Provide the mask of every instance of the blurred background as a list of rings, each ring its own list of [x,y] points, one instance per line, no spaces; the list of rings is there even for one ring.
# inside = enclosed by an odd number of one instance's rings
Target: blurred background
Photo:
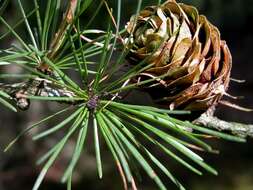
[[[247,81],[242,84],[231,82],[229,90],[229,93],[236,96],[243,96],[246,98],[236,101],[240,105],[253,108],[253,73],[252,58],[253,50],[252,46],[253,42],[253,29],[252,25],[253,15],[253,0],[181,0],[180,2],[193,5],[198,8],[200,13],[206,15],[209,20],[220,29],[222,39],[226,40],[229,46],[233,56],[233,62],[232,77],[238,79],[243,79]],[[33,102],[31,107],[28,111],[15,114],[3,107],[0,110],[0,190],[30,190],[37,176],[40,171],[40,167],[35,164],[37,158],[41,155],[61,137],[61,133],[46,139],[47,141],[33,142],[31,138],[31,134],[23,137],[9,152],[3,154],[4,147],[24,128],[60,108],[61,105],[55,104],[41,104],[38,102]],[[214,176],[204,173],[204,176],[198,176],[194,175],[170,159],[163,158],[166,162],[171,170],[188,189],[193,190],[253,190],[253,139],[248,139],[248,143],[244,144],[240,144],[218,140],[213,140],[209,142],[214,147],[220,151],[220,155],[203,153],[201,154],[207,162],[219,170],[219,176]],[[86,142],[87,146],[73,177],[74,190],[84,189],[91,190],[101,190],[108,189],[117,190],[123,187],[119,176],[110,155],[106,150],[103,152],[104,170],[105,172],[103,180],[99,180],[97,176],[94,153],[92,145],[92,139],[88,138]],[[49,172],[41,188],[47,190],[57,190],[66,189],[64,185],[60,185],[59,180],[71,156],[74,142],[71,141],[65,149],[60,158]],[[226,107],[220,106],[215,114],[221,118],[228,121],[234,121],[246,123],[253,123],[253,114],[239,111]],[[123,0],[122,25],[122,29],[130,17],[135,11],[137,4],[137,0]],[[16,1],[13,1],[8,7],[4,16],[12,26],[19,17]],[[142,182],[137,184],[141,190],[153,190],[157,189],[153,182],[143,174]],[[100,20],[107,13],[103,9],[92,24],[92,28],[102,28],[107,25]],[[0,48],[8,47],[12,40],[12,36],[0,41]],[[92,5],[86,14],[91,16],[100,1],[96,0]],[[144,0],[142,6],[156,4],[156,0]],[[31,8],[31,0],[22,0],[26,5],[27,9]],[[109,2],[112,7],[116,8],[117,0],[110,0]],[[16,29],[25,36],[26,33],[23,26]],[[167,180],[166,184],[170,187],[171,190],[177,189]],[[13,68],[4,68],[8,71],[23,72]],[[0,29],[0,34],[5,30],[1,24]],[[87,21],[84,15],[83,22]],[[48,123],[48,126],[53,125],[53,123]],[[36,133],[35,129],[32,133]]]

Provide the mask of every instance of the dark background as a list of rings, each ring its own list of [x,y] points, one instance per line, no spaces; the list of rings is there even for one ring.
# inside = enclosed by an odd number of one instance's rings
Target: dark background
[[[253,51],[252,47],[253,41],[253,31],[252,27],[253,15],[253,0],[182,0],[181,2],[194,5],[199,9],[200,13],[206,15],[208,19],[220,29],[222,39],[226,40],[229,46],[233,56],[233,62],[232,77],[238,79],[245,79],[247,83],[239,84],[232,82],[230,83],[229,93],[236,96],[243,96],[246,98],[235,101],[240,105],[253,108],[253,74],[252,59]],[[0,190],[27,190],[31,189],[40,168],[35,165],[36,159],[60,138],[61,134],[45,140],[46,141],[34,142],[31,139],[31,134],[24,137],[7,153],[3,153],[3,149],[8,142],[15,137],[18,132],[30,124],[58,108],[58,104],[42,105],[38,102],[34,102],[29,111],[15,114],[6,109],[1,107],[0,114]],[[168,162],[168,166],[188,189],[195,190],[253,190],[253,155],[252,151],[253,139],[248,139],[248,144],[240,144],[216,140],[210,141],[211,144],[220,151],[220,155],[202,154],[209,164],[210,164],[219,170],[219,176],[214,176],[204,173],[204,176],[195,176],[185,169],[167,158],[161,158]],[[109,154],[103,153],[104,169],[104,180],[98,180],[96,173],[96,168],[92,143],[92,139],[88,138],[87,144],[88,144],[87,150],[85,150],[73,179],[74,185],[73,190],[84,189],[91,190],[116,189],[121,189],[122,185],[114,164]],[[71,150],[74,140],[66,148],[61,157],[50,171],[48,176],[43,184],[41,189],[65,189],[65,186],[58,183],[60,176],[68,162],[67,161],[71,154]],[[224,120],[248,123],[253,123],[253,114],[239,111],[226,107],[220,106],[215,114]],[[122,26],[135,11],[137,0],[123,0]],[[10,23],[15,23],[15,19],[18,14],[16,4],[12,3],[5,15]],[[158,189],[149,178],[143,177],[143,181],[137,185],[143,190],[153,190]],[[103,9],[94,22],[92,27],[97,28],[105,27],[107,23],[103,22],[106,11]],[[97,7],[98,1],[95,1],[92,6],[86,14],[91,15]],[[0,42],[0,47],[6,47],[11,41],[11,37],[6,40]],[[157,1],[144,0],[144,5],[151,5]],[[177,188],[168,182],[169,189],[173,190]],[[18,28],[19,32],[25,34],[24,28]],[[29,7],[31,3],[28,0],[23,2]],[[109,2],[115,5],[116,0]],[[84,16],[83,20],[84,24],[86,20]],[[0,32],[4,29],[0,26]],[[14,72],[21,72],[18,69]]]

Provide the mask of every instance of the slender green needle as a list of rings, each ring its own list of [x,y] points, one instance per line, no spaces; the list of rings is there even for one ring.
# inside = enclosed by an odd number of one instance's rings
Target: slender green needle
[[[38,51],[32,47],[31,47],[35,52],[38,56],[42,57],[42,60],[46,62],[44,63],[47,63],[52,69],[58,73],[62,80],[64,80],[70,84],[73,88],[80,90],[80,87],[71,79],[64,73],[49,59],[45,56],[42,52]]]
[[[84,102],[84,98],[76,97],[55,97],[57,96],[48,97],[44,96],[46,97],[40,96],[26,96],[27,99],[35,100],[48,101],[55,101],[64,102],[68,102],[73,103],[77,101],[81,101],[83,100]]]
[[[67,190],[71,190],[72,188],[72,174],[71,174],[68,179],[67,186]]]
[[[88,84],[88,70],[87,66],[88,62],[86,60],[85,56],[84,51],[81,51],[82,64],[84,68],[85,69],[81,71],[83,84],[85,85]],[[80,23],[79,19],[78,18],[77,28],[78,40],[80,48],[82,49],[83,46],[81,39]]]
[[[92,2],[92,0],[86,0],[81,2],[83,2],[83,3],[80,8],[80,12],[79,15],[81,15],[86,9],[87,11],[87,9],[90,5]]]
[[[0,9],[0,16],[3,14],[10,1],[11,0],[3,0],[5,1],[1,4]],[[2,2],[1,0],[0,2]]]
[[[135,158],[143,168],[144,169],[151,179],[153,179],[161,190],[165,190],[167,189],[164,185],[160,179],[154,171],[150,165],[137,149],[125,136],[125,135],[122,134],[118,128],[112,126],[118,135],[119,137],[129,150]]]
[[[0,103],[11,110],[15,112],[17,112],[17,109],[8,102],[0,97]]]
[[[41,124],[45,122],[50,120],[50,119],[54,118],[59,115],[71,109],[71,105],[70,107],[68,107],[62,110],[47,117],[43,119],[38,122],[37,122],[23,130],[10,142],[4,150],[4,152],[8,151],[13,145],[14,144],[25,134],[34,128],[39,126]]]
[[[128,126],[132,128],[143,136],[151,142],[161,148],[162,151],[167,154],[174,159],[187,168],[193,172],[199,175],[202,175],[202,173],[198,170],[189,164],[181,158],[164,146],[156,140],[144,132],[144,130],[140,130],[142,129],[135,126],[136,125],[128,124]]]
[[[116,43],[119,37],[120,37],[119,32],[120,23],[121,17],[121,2],[122,4],[121,0],[118,0],[117,5],[117,16],[116,31],[115,36],[112,44],[111,45],[110,49],[111,47],[111,49],[108,55],[107,62],[106,61],[105,65],[109,65],[109,61],[111,60],[112,56],[115,51],[115,49]]]
[[[153,122],[154,123],[160,126],[162,126],[174,131],[181,135],[182,135],[188,138],[199,145],[203,148],[208,151],[210,151],[212,150],[210,146],[195,137],[194,136],[183,129],[178,127],[174,121],[173,123],[170,119],[169,121],[167,114],[166,116],[160,113],[143,110],[141,111],[135,109],[131,109],[127,107],[122,106],[124,105],[118,106],[117,102],[116,104],[113,103],[112,101],[111,105],[115,105],[119,108],[120,109],[128,112],[141,118],[143,118],[147,121]]]
[[[103,125],[102,123],[101,128],[102,133],[107,145],[108,145],[109,149],[111,152],[116,163],[116,164],[118,167],[121,173],[122,167],[122,166],[118,156],[115,149],[114,148],[111,142],[111,139],[114,137],[110,137],[106,132],[104,128],[104,123]],[[122,174],[121,174],[124,185],[124,188],[127,189],[126,181],[124,173]]]
[[[41,18],[39,10],[38,0],[32,0],[34,1],[34,5],[36,10],[36,17],[39,33],[40,38],[42,35],[42,25]]]
[[[54,14],[52,23],[50,27],[52,28],[51,31],[51,41],[52,41],[56,34],[55,34],[56,32],[58,21],[61,10],[60,11],[61,0],[53,0],[56,1],[56,5],[54,6],[54,10],[55,14]]]
[[[34,185],[32,190],[38,190],[48,170],[52,165],[55,161],[59,155],[63,148],[66,143],[71,135],[72,135],[79,126],[82,120],[80,118],[76,120],[73,125],[69,130],[68,132],[60,142],[56,145],[57,147],[54,152],[53,152],[51,156],[42,169],[41,172],[38,177]]]
[[[116,134],[111,128],[112,125],[115,125],[102,113],[101,113],[97,115],[101,125],[105,132],[105,134],[110,142],[113,149],[117,155],[121,164],[122,164],[123,168],[127,178],[128,182],[131,182],[133,177],[132,176],[127,160],[122,149],[120,145],[117,141],[118,138],[115,137],[117,137]],[[110,128],[112,131],[111,133]]]
[[[109,24],[108,29],[107,36],[104,47],[103,46],[103,50],[100,61],[97,68],[97,72],[98,72],[95,78],[94,84],[93,87],[95,90],[96,92],[99,83],[103,76],[103,72],[104,73],[107,66],[108,66],[107,64],[108,56],[109,42],[110,44],[112,34],[111,33],[109,30],[110,30],[110,26]]]
[[[102,165],[100,151],[99,139],[98,130],[98,121],[99,123],[97,116],[97,114],[96,114],[93,119],[94,136],[95,151],[96,155],[96,160],[98,172],[99,178],[101,179],[103,175],[102,169]]]
[[[86,138],[88,126],[89,115],[89,111],[88,113],[86,109],[84,116],[83,114],[83,120],[81,126],[81,130],[80,128],[79,134],[76,145],[72,158],[69,165],[64,174],[61,181],[64,182],[70,177],[80,157],[82,150],[83,152],[84,143]]]
[[[198,164],[211,173],[215,175],[217,175],[217,172],[211,167],[205,163],[204,163],[202,158],[198,155],[189,149],[173,138],[169,138],[168,135],[163,132],[161,136],[160,137],[168,143],[174,147],[179,151],[192,160]],[[119,108],[123,111],[126,111],[139,117],[142,119],[146,119],[146,120],[157,124],[163,126],[174,129],[178,130],[180,129],[172,128],[174,126],[169,123],[163,118],[162,119],[163,114],[160,118],[156,116],[155,118],[153,115],[145,113],[146,112],[139,112],[131,109],[127,109],[122,107]],[[185,131],[181,130],[180,130],[182,134]],[[166,135],[167,137],[164,136]]]
[[[198,126],[193,124],[189,122],[184,122],[185,126],[187,126],[197,131],[203,132],[203,133],[211,135],[227,140],[232,141],[239,142],[243,143],[246,142],[246,139],[239,137],[227,134],[220,132],[205,128],[205,127]],[[180,123],[181,123],[181,121],[177,121]]]
[[[30,51],[30,48],[28,46],[23,40],[14,30],[3,18],[3,17],[0,16],[0,20],[8,29],[17,39],[22,45],[23,47],[24,45],[24,49],[25,47],[27,51]]]
[[[165,166],[154,156],[144,147],[143,149],[144,149],[146,153],[149,157],[154,163],[154,164],[158,165],[156,166],[161,169],[162,172],[163,170],[164,174],[165,174],[170,178],[172,182],[178,186],[179,190],[185,190],[184,186],[177,180]]]
[[[70,40],[72,51],[75,52],[74,54],[75,62],[79,71],[80,76],[81,74],[82,82],[84,78],[85,77],[83,73],[83,70],[82,65],[78,57],[78,54],[76,52],[76,48],[74,43],[72,35],[68,32],[68,36]],[[84,83],[83,84],[84,86]]]
[[[112,88],[125,81],[130,78],[131,78],[130,75],[134,70],[134,72],[138,70],[137,68],[142,67],[142,66],[146,61],[148,59],[144,59],[143,61],[138,64],[138,66],[136,66],[128,72],[120,79],[119,79],[115,82],[105,87],[106,89],[106,91],[111,88]],[[129,51],[129,48],[125,48],[129,45],[130,41],[130,38],[129,38],[120,56],[117,61],[112,67],[111,71],[107,74],[109,75],[108,77],[109,79],[116,70],[119,64],[120,66],[125,60],[125,58]],[[138,22],[137,21],[138,16],[141,9],[142,1],[143,0],[138,0],[137,8],[136,9],[136,13],[134,19],[134,23]],[[134,31],[133,29],[130,33],[130,36],[132,36]],[[122,32],[125,32],[125,30],[122,30]]]
[[[25,12],[21,2],[22,1],[18,0],[19,7],[21,11],[22,15],[26,25],[26,28],[29,34],[33,44],[36,49],[38,49],[37,44],[36,42],[33,34],[29,23]]]
[[[13,26],[12,27],[13,30],[19,26],[23,23],[25,19],[27,19],[34,14],[37,10],[36,8],[30,12],[26,15],[26,18],[23,18],[20,20]],[[0,38],[0,40],[1,40],[7,36],[7,35],[11,33],[12,32],[8,31],[7,32],[3,34]]]
[[[114,94],[118,92],[120,92],[131,89],[136,88],[139,86],[155,81],[158,79],[162,79],[166,77],[167,75],[168,77],[168,73],[165,73],[165,74],[155,77],[151,79],[149,79],[136,83],[131,84],[126,86],[117,88],[110,91],[107,93]]]
[[[54,2],[54,0],[52,3],[52,0],[48,0],[47,3],[46,12],[45,12],[43,28],[42,29],[41,42],[42,46],[42,50],[46,50],[48,45],[48,41],[47,41],[49,33],[49,28],[51,24],[52,20],[52,16],[49,16],[54,14],[54,9],[53,11],[52,6]]]
[[[1,90],[0,91],[0,96],[4,97],[5,98],[10,99],[12,97],[10,95]]]
[[[145,110],[155,112],[162,113],[166,113],[170,115],[174,115],[189,114],[191,113],[191,111],[181,110],[173,110],[158,108],[150,106],[140,105],[133,105],[116,102],[113,102],[113,104],[121,106],[123,106],[134,109],[141,110]],[[107,101],[101,101],[102,102],[100,103],[105,105],[109,102]]]
[[[33,140],[38,140],[55,132],[65,126],[71,121],[77,117],[80,118],[77,116],[81,114],[80,113],[83,111],[83,107],[81,107],[68,117],[61,122],[55,126],[45,131],[38,134],[33,137]]]

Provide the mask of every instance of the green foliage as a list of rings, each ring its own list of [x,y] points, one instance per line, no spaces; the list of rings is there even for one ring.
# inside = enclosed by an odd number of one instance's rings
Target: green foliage
[[[32,79],[39,77],[74,93],[74,97],[43,97],[34,95],[25,97],[31,100],[64,102],[68,106],[52,115],[48,116],[24,130],[6,147],[5,152],[24,134],[35,128],[42,127],[42,124],[68,112],[68,116],[56,125],[35,135],[32,140],[42,140],[64,128],[67,129],[63,138],[38,160],[38,164],[44,164],[40,174],[35,183],[33,190],[38,190],[48,170],[52,166],[66,144],[74,134],[78,134],[72,157],[62,177],[62,182],[67,184],[68,189],[71,189],[71,181],[73,172],[85,146],[87,130],[92,130],[94,134],[94,141],[97,167],[99,179],[103,177],[103,168],[100,144],[105,141],[118,168],[126,189],[129,184],[135,190],[135,174],[132,163],[137,162],[160,189],[167,189],[156,171],[160,170],[181,190],[185,189],[163,162],[147,147],[140,141],[144,139],[160,149],[164,154],[198,175],[202,175],[201,169],[197,169],[196,166],[217,176],[216,170],[210,166],[196,153],[192,149],[210,152],[215,151],[202,140],[207,134],[215,137],[238,142],[244,142],[245,140],[231,135],[225,134],[174,118],[174,114],[189,114],[189,112],[181,111],[170,111],[149,106],[133,105],[128,104],[119,98],[120,93],[137,88],[141,84],[129,83],[130,79],[142,71],[145,61],[134,67],[113,81],[110,80],[119,67],[125,64],[125,57],[128,50],[122,45],[121,36],[124,30],[120,28],[122,4],[121,0],[117,0],[116,19],[114,19],[114,15],[106,1],[101,1],[98,11],[103,8],[108,12],[106,20],[108,24],[107,31],[91,28],[92,21],[96,16],[97,12],[82,26],[80,18],[89,8],[92,3],[99,3],[95,1],[69,1],[64,18],[59,23],[61,0],[46,0],[46,13],[42,16],[40,6],[44,1],[34,0],[34,9],[28,14],[21,0],[17,1],[22,18],[12,27],[1,14],[4,6],[0,10],[0,20],[2,25],[6,27],[7,32],[1,35],[0,39],[4,39],[7,35],[11,35],[18,41],[7,49],[0,52],[0,65],[18,65],[30,74],[23,75],[7,74],[1,74],[2,78],[7,77]],[[30,39],[25,41],[14,29],[21,24],[25,26]],[[0,103],[15,111],[17,110],[5,100],[12,98],[0,90]],[[36,17],[36,26],[32,26],[30,21],[31,17]],[[143,1],[139,0],[137,5],[136,14],[140,9]],[[72,79],[73,75],[79,76],[79,81]],[[120,55],[115,55],[115,50],[120,50]],[[118,56],[114,64],[111,59]],[[153,79],[144,82],[152,82]],[[100,57],[99,61],[95,57]]]
[[[16,108],[10,104],[10,103],[5,100],[6,99],[11,99],[11,97],[7,94],[4,92],[0,90],[0,103],[10,109],[15,112],[17,112]]]

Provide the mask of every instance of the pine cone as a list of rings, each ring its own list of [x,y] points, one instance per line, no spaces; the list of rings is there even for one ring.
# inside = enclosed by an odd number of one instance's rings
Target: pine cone
[[[204,111],[217,104],[225,93],[229,85],[232,62],[232,58],[225,41],[221,40],[219,30],[207,20],[205,16],[199,14],[195,7],[179,3],[173,0],[170,0],[159,6],[150,6],[141,11],[138,16],[132,16],[127,25],[128,38],[130,42],[127,46],[129,48],[128,59],[132,64],[137,64],[144,60],[146,65],[145,66],[149,65],[150,67],[138,75],[138,81],[142,81],[151,78],[157,79],[154,83],[142,86],[149,91],[157,103],[173,109],[183,109],[197,111]]]

